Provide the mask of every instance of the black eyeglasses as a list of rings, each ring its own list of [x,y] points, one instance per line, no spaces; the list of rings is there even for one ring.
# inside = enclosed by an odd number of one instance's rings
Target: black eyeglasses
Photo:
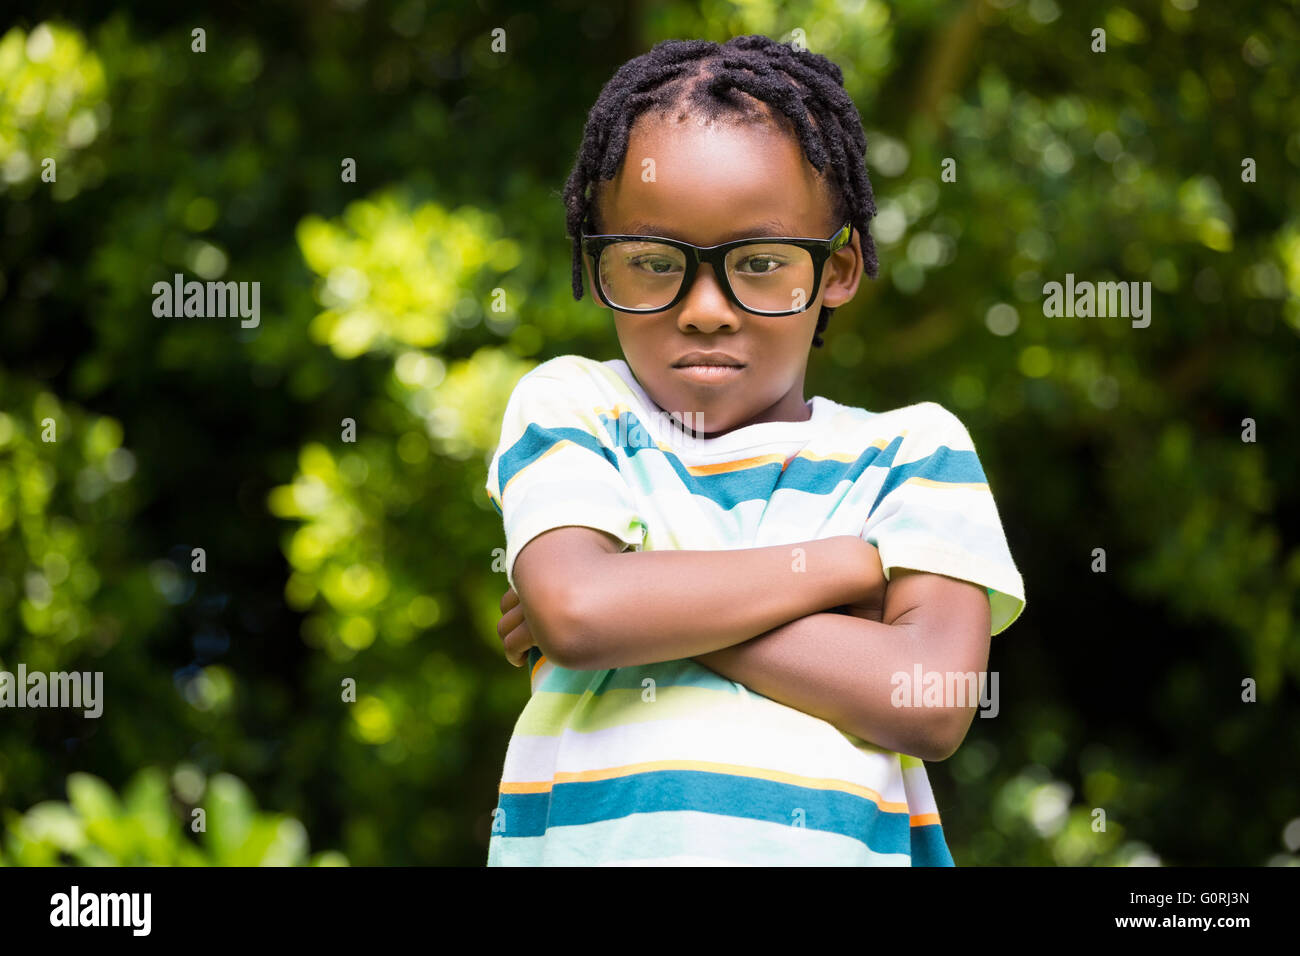
[[[808,301],[815,297],[825,262],[834,252],[848,244],[852,236],[852,223],[847,223],[829,239],[794,237],[748,238],[705,247],[663,237],[624,235],[582,235],[582,249],[594,259],[593,274],[599,299],[616,310],[629,313],[651,313],[667,310],[677,304],[691,287],[701,262],[711,265],[730,301],[749,313],[767,316],[791,315],[806,311]]]

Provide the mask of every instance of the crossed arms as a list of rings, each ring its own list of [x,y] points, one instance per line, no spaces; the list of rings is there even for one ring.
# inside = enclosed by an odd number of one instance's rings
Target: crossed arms
[[[660,551],[620,553],[621,541],[588,527],[563,526],[538,535],[519,552],[513,569],[519,604],[502,618],[508,653],[518,631],[510,615],[517,615],[542,653],[561,667],[583,670],[633,666],[689,657],[765,696],[812,715],[877,746],[933,761],[951,757],[965,736],[977,707],[895,707],[891,702],[897,672],[983,672],[987,667],[990,636],[990,606],[982,586],[942,575],[899,568],[886,583],[875,547],[856,536],[844,535],[787,545],[723,551]],[[830,609],[847,605],[851,614],[830,613]]]

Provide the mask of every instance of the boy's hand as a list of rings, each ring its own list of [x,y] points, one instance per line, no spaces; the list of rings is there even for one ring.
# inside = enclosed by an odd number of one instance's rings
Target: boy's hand
[[[524,614],[524,610],[517,593],[513,588],[508,588],[502,598],[500,604],[502,616],[497,626],[497,632],[503,643],[503,649],[507,659],[516,667],[523,666],[527,659],[527,652],[530,647],[535,646],[535,642],[529,630]]]
[[[887,584],[877,548],[865,539],[859,539],[862,541],[864,557],[868,569],[866,573],[867,586],[863,595],[857,602],[842,606],[846,613],[861,618],[882,622],[884,601]]]

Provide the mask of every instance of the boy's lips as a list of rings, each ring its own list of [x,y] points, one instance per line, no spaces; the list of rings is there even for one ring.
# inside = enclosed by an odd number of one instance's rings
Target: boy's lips
[[[719,351],[697,351],[690,351],[673,363],[674,367],[699,366],[718,366],[743,367],[745,363],[726,353]]]
[[[701,365],[692,365],[676,366],[675,369],[685,377],[695,382],[712,384],[724,382],[731,380],[743,373],[744,366],[714,365]]]

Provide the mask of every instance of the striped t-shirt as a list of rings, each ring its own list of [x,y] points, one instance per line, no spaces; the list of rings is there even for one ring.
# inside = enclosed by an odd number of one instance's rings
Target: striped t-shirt
[[[633,550],[722,550],[771,546],[851,533],[877,546],[887,579],[894,566],[938,573],[984,585],[990,600],[993,635],[1005,629],[1025,607],[1023,586],[971,438],[958,418],[934,401],[876,413],[814,396],[809,421],[758,422],[711,439],[685,439],[642,389],[625,362],[564,355],[544,362],[521,378],[510,396],[485,488],[505,523],[505,572],[512,588],[514,560],[529,540],[552,528],[576,524],[609,532]],[[489,845],[488,865],[704,864],[811,865],[953,865],[922,760],[879,748],[816,717],[765,697],[690,659],[591,671],[559,668],[534,647],[527,658],[532,690],[508,745]]]

